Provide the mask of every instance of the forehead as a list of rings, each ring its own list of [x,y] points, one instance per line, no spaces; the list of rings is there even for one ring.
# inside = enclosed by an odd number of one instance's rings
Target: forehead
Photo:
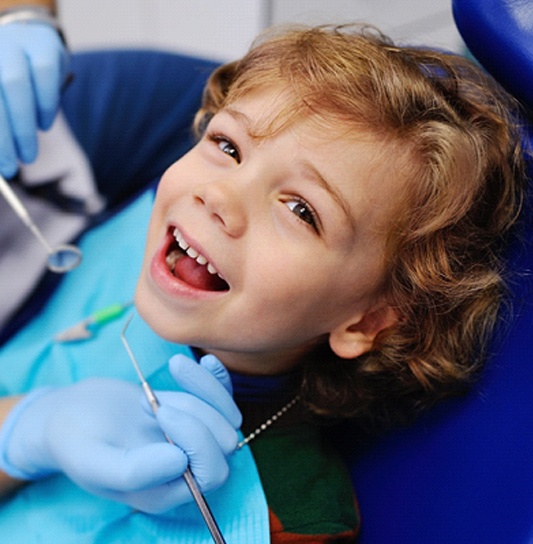
[[[270,137],[286,129],[305,116],[309,114],[309,110],[298,96],[286,86],[282,85],[263,87],[249,89],[245,94],[240,94],[229,97],[221,111],[228,113],[241,123],[251,137],[261,139]]]
[[[310,132],[314,130],[327,131],[322,135],[329,134],[330,139],[338,138],[349,139],[356,141],[365,141],[376,140],[376,135],[366,123],[345,113],[334,112],[326,105],[318,103],[308,97],[300,95],[287,85],[278,84],[264,87],[249,88],[246,93],[233,95],[227,100],[221,110],[235,117],[246,129],[251,137],[259,139],[268,138],[286,130],[298,127],[300,131],[304,129]]]
[[[343,142],[343,147],[353,146],[365,151],[368,157],[381,155],[385,151],[389,152],[399,146],[398,142],[375,130],[362,121],[312,105],[282,86],[259,88],[249,92],[232,101],[228,101],[219,112],[230,116],[244,128],[250,137],[260,140],[267,139],[286,132],[303,137],[319,147],[335,146]]]

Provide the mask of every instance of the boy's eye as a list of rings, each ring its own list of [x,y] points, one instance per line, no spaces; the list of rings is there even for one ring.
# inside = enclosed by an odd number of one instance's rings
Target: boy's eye
[[[318,231],[318,220],[314,211],[310,205],[306,202],[300,199],[294,199],[286,201],[287,207],[302,221],[312,226],[314,230]]]
[[[231,141],[223,137],[214,137],[214,140],[217,144],[220,150],[224,153],[228,155],[232,158],[238,163],[242,162],[241,161],[239,150],[237,148]]]

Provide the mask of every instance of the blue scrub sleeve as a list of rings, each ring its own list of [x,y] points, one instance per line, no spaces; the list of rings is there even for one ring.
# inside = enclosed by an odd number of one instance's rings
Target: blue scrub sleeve
[[[187,151],[194,143],[191,127],[194,116],[199,106],[204,85],[212,70],[217,66],[215,62],[167,52],[144,50],[111,50],[73,54],[71,67],[74,79],[63,95],[63,108],[73,131],[92,164],[99,189],[113,206],[126,200],[154,179],[159,178],[166,168]]]

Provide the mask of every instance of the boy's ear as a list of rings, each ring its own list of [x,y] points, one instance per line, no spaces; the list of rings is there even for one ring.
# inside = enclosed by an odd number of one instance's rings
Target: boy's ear
[[[332,350],[338,357],[346,359],[352,359],[361,355],[371,350],[375,339],[379,332],[397,323],[399,319],[397,312],[391,306],[383,306],[365,313],[362,317],[355,320],[351,319],[330,332],[329,339],[329,343]]]

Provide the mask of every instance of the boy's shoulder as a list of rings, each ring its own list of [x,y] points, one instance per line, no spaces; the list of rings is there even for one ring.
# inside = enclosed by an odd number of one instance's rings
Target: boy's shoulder
[[[297,537],[299,542],[353,542],[358,532],[360,522],[359,513],[349,474],[341,457],[317,427],[310,425],[301,425],[271,429],[249,443],[254,455],[269,507],[272,539],[272,543],[293,541]]]

